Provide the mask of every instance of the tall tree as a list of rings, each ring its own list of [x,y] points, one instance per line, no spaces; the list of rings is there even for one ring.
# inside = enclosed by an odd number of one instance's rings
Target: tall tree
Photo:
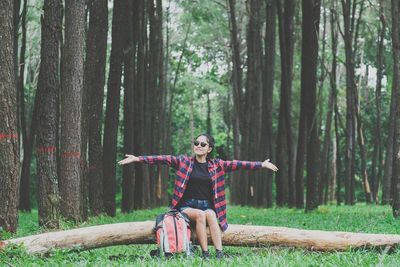
[[[42,21],[41,62],[37,92],[38,114],[37,121],[38,125],[37,130],[36,148],[38,187],[38,202],[39,224],[48,227],[58,227],[59,209],[60,205],[59,201],[57,152],[58,142],[59,118],[59,49],[62,26],[62,21],[61,17],[62,7],[61,2],[56,0],[44,0]]]
[[[379,194],[382,172],[383,151],[382,147],[381,128],[381,100],[382,92],[383,66],[383,48],[385,36],[386,28],[386,21],[384,13],[383,1],[379,0],[379,9],[380,27],[378,30],[378,46],[376,59],[377,65],[377,74],[375,94],[375,99],[377,119],[377,124],[374,141],[374,147],[372,160],[371,173],[371,182],[373,199],[377,204],[379,201]],[[376,168],[378,168],[378,172],[376,172]]]
[[[333,104],[333,98],[332,91],[330,91],[328,99],[328,110],[326,114],[323,147],[321,157],[319,173],[318,191],[319,197],[319,204],[327,203],[328,191],[329,187],[330,169],[330,164],[329,155],[331,147],[331,130],[332,124]],[[327,15],[327,9],[325,9],[325,1],[322,1],[323,19],[323,27],[322,40],[321,57],[320,64],[321,72],[319,80],[319,92],[318,98],[321,100],[319,101],[322,105],[321,96],[325,78],[325,54],[326,41]],[[321,113],[321,117],[320,121],[322,121],[322,106],[318,112]],[[322,128],[322,124],[318,127]]]
[[[279,33],[281,67],[281,88],[280,97],[279,118],[276,154],[276,160],[277,166],[280,166],[280,170],[276,175],[276,188],[277,192],[276,197],[276,201],[277,205],[281,206],[289,203],[289,184],[293,179],[293,170],[294,164],[292,160],[293,156],[292,151],[291,113],[291,104],[292,72],[293,58],[294,40],[293,21],[295,8],[294,1],[284,1],[283,6],[282,5],[283,0],[276,0],[277,2],[278,25]]]
[[[394,128],[395,130],[394,124],[395,116],[394,118],[395,108],[395,91],[392,89],[391,96],[390,111],[389,118],[388,133],[386,142],[385,147],[386,147],[384,173],[382,189],[382,204],[389,204],[391,200],[392,196],[392,187],[391,189],[392,181],[393,163],[394,153],[393,149],[394,145]],[[394,10],[392,9],[392,15]],[[393,31],[392,29],[392,37],[393,35]],[[392,1],[393,3],[397,1]],[[393,41],[392,46],[393,48]]]
[[[394,98],[391,99],[396,102],[394,113],[395,122],[394,127],[393,165],[392,186],[392,194],[393,200],[392,204],[393,216],[398,218],[400,215],[400,105],[396,104],[400,102],[400,27],[400,1],[392,0],[391,12],[392,14],[392,34],[393,68],[393,77],[392,90],[394,93]]]
[[[107,47],[108,11],[107,0],[94,0],[88,2],[89,16],[89,27],[87,35],[86,48],[85,75],[85,83],[88,93],[88,114],[90,115],[89,124],[88,142],[89,170],[88,178],[89,182],[89,206],[92,215],[99,215],[103,210],[103,164],[102,160],[103,156],[102,151],[102,131],[103,109]]]
[[[165,62],[163,34],[163,16],[164,18],[162,0],[156,0],[157,4],[156,6],[157,22],[157,34],[159,35],[159,39],[158,43],[159,47],[159,60],[161,61],[159,65],[158,78],[159,83],[158,85],[158,89],[160,97],[159,119],[159,129],[160,137],[159,139],[161,143],[160,150],[161,154],[165,154],[168,153],[167,148],[166,137],[167,133],[166,124],[167,96],[166,75],[166,71],[167,67]],[[157,195],[161,194],[159,201],[159,205],[168,205],[169,199],[167,192],[168,188],[169,168],[166,166],[160,166],[158,176],[158,183],[160,186],[158,190]],[[168,41],[165,45],[168,46]]]
[[[17,208],[18,200],[19,176],[20,169],[18,136],[17,101],[17,88],[15,72],[14,49],[14,42],[13,37],[14,33],[13,18],[13,0],[5,0],[0,2],[0,31],[1,35],[0,50],[0,115],[2,119],[0,121],[0,184],[2,185],[0,189],[0,225],[6,232],[15,233],[17,229],[18,219],[18,212]]]
[[[116,192],[116,163],[117,142],[119,115],[120,95],[122,70],[124,55],[123,49],[125,44],[126,31],[125,30],[127,23],[129,23],[128,16],[129,15],[128,11],[127,0],[119,1],[114,1],[112,28],[112,45],[110,59],[110,68],[108,82],[106,110],[104,129],[103,148],[103,188],[104,210],[109,216],[115,216],[116,212],[116,204],[115,200]]]
[[[237,25],[236,10],[236,0],[229,0],[229,10],[231,29],[232,64],[233,66],[232,77],[233,89],[232,87],[233,95],[233,114],[232,118],[233,138],[233,154],[234,158],[241,158],[240,145],[240,136],[239,122],[241,121],[242,111],[243,105],[241,104],[243,100],[242,83],[242,77],[243,73],[242,66],[242,61],[240,55],[239,29]],[[231,193],[231,200],[233,204],[239,204],[241,201],[241,192],[240,194],[241,186],[239,177],[234,177],[238,175],[232,174]]]
[[[134,118],[135,114],[134,110],[135,68],[135,62],[136,46],[135,37],[137,33],[134,29],[136,28],[137,16],[138,11],[136,6],[128,3],[129,20],[127,24],[125,50],[126,52],[124,60],[124,149],[125,153],[131,153],[135,151],[134,146],[134,142],[135,138],[134,133]],[[134,165],[131,164],[123,166],[122,185],[122,199],[121,208],[122,212],[129,212],[133,209],[134,195]],[[134,2],[137,6],[137,1]]]
[[[84,40],[85,28],[85,0],[66,0],[65,5],[65,40],[63,49],[61,105],[61,147],[60,170],[61,211],[63,216],[69,220],[78,221],[82,219],[83,212],[82,207],[82,189],[83,183],[81,175],[81,123],[82,101],[83,77]]]
[[[306,196],[306,209],[307,211],[315,209],[318,205],[318,194],[317,187],[318,183],[317,178],[318,170],[319,144],[317,134],[316,111],[316,96],[317,74],[318,46],[318,40],[320,9],[320,0],[302,0],[302,55],[301,60],[302,64],[301,73],[301,80],[302,102],[305,103],[304,107],[304,118],[299,119],[305,121],[305,130],[306,150],[307,189]],[[300,150],[297,155],[299,157]],[[305,101],[302,100],[304,96]]]
[[[27,128],[26,116],[25,101],[24,94],[25,96],[24,84],[25,64],[26,40],[26,24],[27,4],[27,0],[24,0],[23,8],[21,16],[21,25],[22,33],[20,53],[19,63],[20,69],[17,83],[19,96],[19,109],[21,128],[22,140],[24,153],[23,156],[23,160],[21,170],[20,186],[19,203],[19,209],[22,211],[31,211],[30,194],[30,170],[33,148],[35,130],[36,124],[35,120],[36,116],[32,116],[31,127]],[[34,114],[36,110],[34,107]]]
[[[339,127],[339,113],[337,101],[337,57],[338,35],[338,29],[336,7],[336,1],[332,0],[330,3],[330,16],[331,38],[331,48],[332,54],[331,69],[329,76],[330,87],[332,100],[334,107],[334,114],[335,136],[335,144],[333,145],[334,149],[333,149],[332,153],[336,152],[335,156],[331,157],[336,159],[334,164],[332,166],[336,165],[336,173],[337,179],[337,204],[340,205],[340,201],[341,169],[340,144],[340,139],[338,125]],[[331,186],[331,200],[333,200],[334,190],[334,186]]]
[[[261,136],[262,100],[262,74],[263,66],[262,58],[263,54],[262,49],[261,31],[262,27],[261,11],[263,8],[263,1],[253,0],[249,2],[249,18],[247,30],[247,71],[246,80],[245,103],[245,119],[243,123],[241,150],[243,158],[251,160],[256,160],[261,156]],[[248,188],[242,187],[246,190],[243,196],[247,196],[247,201],[241,204],[261,205],[261,198],[257,198],[258,188],[261,180],[260,173],[253,173],[245,172],[240,180],[248,179]]]
[[[346,144],[345,153],[346,157],[345,164],[345,174],[344,178],[345,182],[345,202],[347,205],[351,205],[355,204],[355,137],[356,129],[355,118],[356,112],[355,108],[356,100],[356,92],[357,90],[355,78],[355,67],[358,44],[358,29],[360,19],[362,15],[364,0],[359,3],[357,0],[341,0],[343,15],[343,29],[341,33],[344,39],[346,60],[345,62],[346,68]],[[356,13],[358,5],[360,3],[358,18]]]
[[[264,79],[263,86],[263,110],[262,119],[263,125],[261,137],[262,150],[264,151],[265,155],[260,155],[261,158],[265,157],[270,158],[272,162],[274,162],[273,151],[273,138],[272,117],[274,80],[275,57],[276,39],[276,0],[266,0],[266,28],[264,45],[265,49],[263,75]],[[263,185],[260,189],[264,192],[262,194],[265,198],[263,201],[267,208],[273,205],[272,187],[273,181],[272,172],[265,172],[266,177],[262,177]]]
[[[144,93],[144,82],[146,69],[145,66],[145,49],[146,45],[144,35],[147,34],[147,26],[145,18],[144,0],[139,0],[138,28],[137,61],[137,71],[136,82],[137,92],[135,100],[135,115],[135,125],[137,125],[134,135],[136,137],[134,146],[138,149],[138,153],[142,154],[145,153],[144,138],[145,135],[144,130],[144,120],[145,116],[144,111]],[[143,208],[144,204],[145,195],[148,191],[146,193],[146,184],[148,177],[147,175],[148,167],[141,165],[136,165],[135,173],[136,177],[141,177],[141,179],[135,179],[134,204],[134,209]]]

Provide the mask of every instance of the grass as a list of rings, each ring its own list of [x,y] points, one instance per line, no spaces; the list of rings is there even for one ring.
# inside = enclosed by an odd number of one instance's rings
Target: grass
[[[234,247],[223,247],[230,255],[222,260],[211,259],[204,261],[199,255],[193,258],[188,258],[180,256],[170,259],[159,259],[150,257],[149,251],[156,248],[156,245],[131,245],[102,248],[87,251],[59,250],[48,256],[37,256],[27,255],[21,247],[8,248],[0,253],[0,266],[400,266],[400,247],[391,252],[359,249],[342,252],[328,252],[324,253],[307,251],[291,248],[264,247],[260,248]],[[283,208],[275,208],[267,209],[246,207],[228,206],[228,222],[234,224],[249,224],[258,225],[281,226],[304,229],[310,229],[334,231],[346,231],[368,233],[400,234],[400,220],[394,219],[389,206],[382,206],[359,204],[354,206],[320,206],[318,210],[306,213],[302,210]],[[120,222],[154,220],[156,215],[165,211],[166,207],[156,209],[136,211],[128,214],[117,213],[117,217],[112,218],[107,216],[91,217],[87,223],[76,226],[70,223],[61,223],[62,229]],[[37,210],[30,213],[20,213],[19,229],[16,237],[30,235],[46,231],[37,226]],[[210,250],[213,257],[214,250],[211,246]]]

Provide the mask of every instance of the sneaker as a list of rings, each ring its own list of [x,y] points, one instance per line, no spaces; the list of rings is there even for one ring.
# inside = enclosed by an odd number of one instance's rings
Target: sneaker
[[[221,259],[225,257],[227,255],[222,251],[224,250],[216,250],[216,257],[217,259]]]
[[[203,259],[208,259],[210,256],[210,254],[208,250],[207,251],[203,251],[202,254]]]

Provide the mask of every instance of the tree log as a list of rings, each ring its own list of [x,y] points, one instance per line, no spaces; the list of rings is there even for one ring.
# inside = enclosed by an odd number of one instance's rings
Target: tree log
[[[237,246],[272,246],[293,247],[317,251],[325,251],[330,250],[339,251],[343,251],[349,248],[374,247],[394,247],[400,244],[400,235],[380,234],[372,234],[310,230],[305,230],[282,227],[259,226],[245,225],[230,225],[227,231],[222,234],[222,241],[224,245]],[[23,244],[29,254],[43,254],[55,249],[66,249],[77,248],[83,250],[117,245],[138,244],[154,244],[156,241],[153,231],[155,221],[144,221],[142,222],[134,222],[111,224],[88,227],[64,231],[46,233],[9,240],[0,242],[0,247],[6,247],[9,243],[19,244]],[[208,242],[211,243],[210,237]]]

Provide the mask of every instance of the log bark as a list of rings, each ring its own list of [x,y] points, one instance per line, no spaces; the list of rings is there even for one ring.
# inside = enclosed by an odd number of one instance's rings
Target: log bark
[[[222,234],[222,241],[224,245],[233,246],[271,246],[294,247],[316,251],[344,251],[350,248],[371,247],[394,247],[400,244],[400,235],[382,234],[373,234],[342,232],[311,230],[306,230],[283,227],[260,226],[244,225],[230,225],[227,231]],[[83,250],[117,245],[138,244],[152,244],[156,242],[155,236],[153,233],[154,221],[143,221],[102,225],[57,232],[51,232],[4,241],[0,241],[0,247],[4,247],[11,243],[19,244],[23,243],[29,254],[41,254],[50,252],[55,249],[69,249],[74,248]],[[211,243],[211,239],[209,234],[209,243]]]

